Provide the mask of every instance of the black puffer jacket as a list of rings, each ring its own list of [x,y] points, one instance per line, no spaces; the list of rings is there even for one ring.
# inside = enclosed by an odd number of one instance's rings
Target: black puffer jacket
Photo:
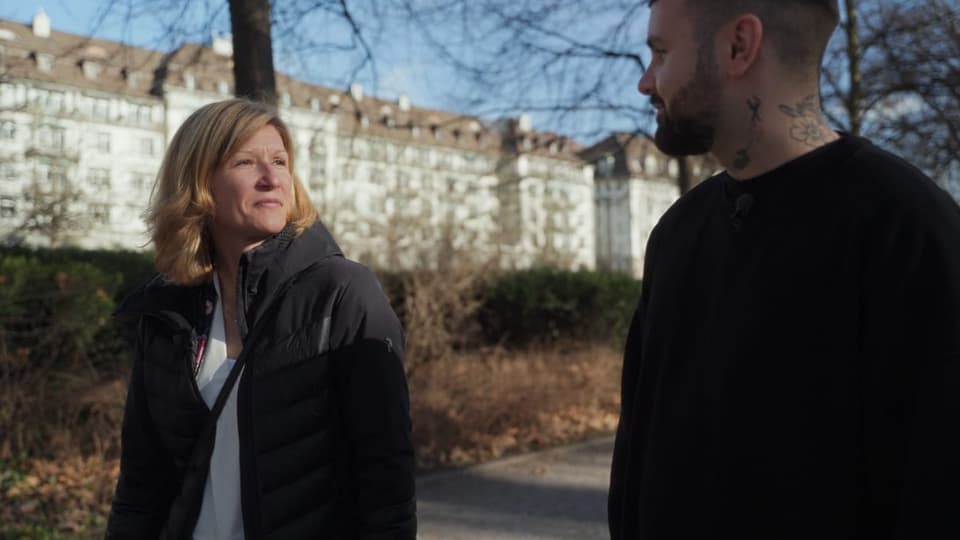
[[[289,228],[243,256],[238,273],[238,298],[243,349],[236,366],[246,366],[238,384],[238,423],[241,458],[242,511],[246,539],[285,539],[302,538],[412,540],[416,535],[412,442],[407,389],[402,362],[403,332],[374,276],[362,266],[345,259],[327,231],[319,223],[295,237]],[[205,303],[217,301],[213,286],[177,287],[154,278],[125,300],[118,312],[137,321],[136,351],[123,424],[121,472],[106,535],[108,539],[190,538],[198,517],[213,446],[213,430],[204,428],[211,414],[199,394],[191,368],[198,341],[210,322]]]

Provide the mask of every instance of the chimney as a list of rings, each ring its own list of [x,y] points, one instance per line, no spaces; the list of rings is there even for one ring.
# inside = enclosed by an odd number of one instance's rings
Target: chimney
[[[351,95],[355,101],[360,102],[362,101],[364,96],[363,93],[363,86],[359,83],[351,83],[349,89]]]
[[[233,52],[232,34],[228,33],[222,35],[216,34],[212,34],[211,47],[214,53],[222,57],[232,58]]]
[[[32,31],[35,36],[43,38],[48,38],[50,35],[50,20],[43,9],[41,7],[34,17],[32,23]]]
[[[523,113],[518,117],[517,126],[517,130],[522,133],[530,132],[532,128],[531,123],[531,119],[528,113]]]
[[[404,94],[401,94],[398,99],[398,109],[402,111],[409,111],[411,106],[409,97]]]

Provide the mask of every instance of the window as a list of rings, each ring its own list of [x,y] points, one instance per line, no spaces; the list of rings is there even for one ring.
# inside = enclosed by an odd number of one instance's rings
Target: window
[[[397,185],[398,189],[403,190],[407,190],[411,188],[411,178],[409,173],[401,171],[397,175]]]
[[[37,53],[35,56],[36,63],[39,70],[47,72],[51,71],[53,67],[54,58],[52,55],[44,53]]]
[[[63,93],[59,92],[48,92],[44,104],[45,110],[49,113],[55,114],[60,112],[63,107],[64,97]]]
[[[110,220],[110,208],[108,204],[90,203],[88,207],[89,214],[95,224],[109,224]]]
[[[8,163],[2,163],[0,166],[0,181],[14,181],[17,177],[17,173],[16,168],[12,165]]]
[[[150,106],[141,105],[137,107],[137,122],[141,124],[147,124],[151,123],[152,119],[152,112]]]
[[[139,172],[135,172],[131,174],[131,184],[135,189],[140,190],[145,190],[151,188],[153,180],[153,176],[149,173]]]
[[[149,156],[154,156],[154,140],[151,138],[142,138],[140,142],[140,150],[141,154]]]
[[[106,188],[110,188],[110,173],[109,169],[101,168],[91,168],[88,173],[88,183],[91,187]]]
[[[103,132],[97,134],[96,145],[98,151],[102,153],[110,153],[110,148],[111,138],[109,133],[101,133]]]
[[[9,140],[15,140],[16,136],[16,124],[12,121],[3,121],[0,125],[0,139]]]
[[[612,155],[607,155],[597,161],[596,166],[597,176],[602,177],[608,177],[612,175],[613,170],[615,162],[615,157]]]
[[[109,120],[109,101],[106,99],[98,98],[94,98],[93,101],[92,114],[95,119],[105,121]]]
[[[5,218],[12,218],[16,216],[16,201],[11,197],[0,197],[0,217]]]
[[[63,151],[65,147],[65,129],[58,126],[43,126],[38,131],[38,144],[48,151]]]
[[[67,176],[65,168],[63,166],[51,163],[46,163],[42,162],[37,164],[36,169],[36,180],[41,187],[51,191],[65,189],[67,185]]]
[[[85,78],[90,79],[96,79],[101,72],[102,68],[101,64],[95,61],[85,60],[82,64],[82,71]]]
[[[311,189],[318,190],[322,188],[326,175],[326,158],[324,154],[320,153],[315,153],[311,155],[310,164],[310,172],[309,185]]]

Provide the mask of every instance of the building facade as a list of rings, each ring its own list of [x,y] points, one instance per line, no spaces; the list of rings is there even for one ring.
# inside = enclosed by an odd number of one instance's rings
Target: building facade
[[[681,161],[663,155],[645,134],[614,133],[596,144],[582,151],[580,156],[595,167],[594,182],[596,254],[598,268],[629,273],[642,278],[648,238],[659,219],[681,195],[678,179],[681,175]],[[688,185],[693,185],[715,172],[717,165],[708,157],[685,157],[684,165]]]
[[[676,197],[663,156],[651,153],[625,184],[609,175],[593,178],[598,161],[608,160],[605,142],[586,150],[568,137],[533,130],[528,117],[492,121],[414,106],[404,97],[392,102],[365,95],[359,84],[342,91],[304,83],[278,73],[278,107],[296,140],[295,171],[348,256],[378,268],[441,267],[455,260],[495,261],[504,268],[548,264],[573,269],[609,268],[635,273],[650,226]],[[0,239],[7,243],[94,248],[143,249],[150,246],[142,218],[166,145],[188,115],[202,105],[233,95],[232,56],[230,39],[215,39],[208,45],[187,44],[167,53],[50,30],[50,20],[40,11],[30,25],[0,20]]]

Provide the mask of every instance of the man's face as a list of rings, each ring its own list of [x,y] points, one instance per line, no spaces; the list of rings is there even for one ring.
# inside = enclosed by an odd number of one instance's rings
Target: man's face
[[[666,154],[676,156],[708,153],[713,145],[720,108],[720,87],[721,83],[710,37],[695,35],[694,25],[685,0],[659,0],[652,6],[648,29],[648,44],[652,53],[651,63],[639,82],[638,87],[641,93],[649,96],[656,111],[658,125],[654,140],[658,148]]]

